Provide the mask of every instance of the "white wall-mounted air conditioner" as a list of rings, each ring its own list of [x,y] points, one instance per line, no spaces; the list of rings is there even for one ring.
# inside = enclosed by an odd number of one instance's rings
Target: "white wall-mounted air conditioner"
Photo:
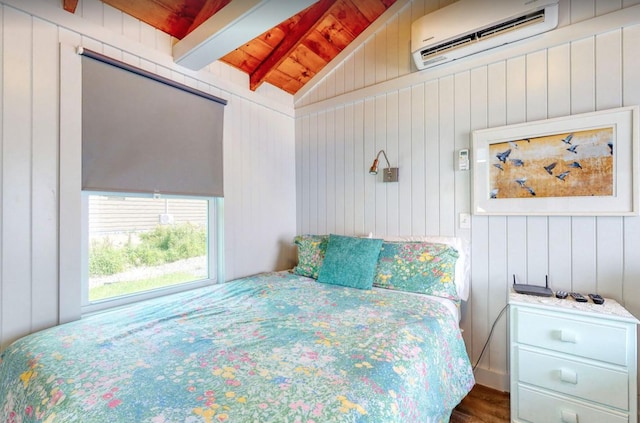
[[[419,18],[412,23],[411,51],[416,66],[420,70],[458,59],[478,52],[536,35],[555,28],[558,22],[558,0],[459,0],[459,1]]]

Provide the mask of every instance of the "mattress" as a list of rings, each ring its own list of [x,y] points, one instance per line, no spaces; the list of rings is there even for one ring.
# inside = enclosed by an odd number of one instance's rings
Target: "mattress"
[[[397,291],[398,295],[409,295],[413,296],[426,297],[431,300],[439,303],[446,308],[454,319],[459,323],[461,318],[460,307],[460,302],[456,301],[446,298],[435,296],[403,291]],[[382,288],[373,287],[372,290],[378,290],[382,291],[382,295],[389,290]]]
[[[446,305],[430,297],[380,289],[364,290],[325,284],[284,271],[262,274],[153,300],[96,315],[29,335],[13,343],[0,357],[0,421],[23,422],[317,422],[447,422],[451,412],[475,383],[457,320]]]

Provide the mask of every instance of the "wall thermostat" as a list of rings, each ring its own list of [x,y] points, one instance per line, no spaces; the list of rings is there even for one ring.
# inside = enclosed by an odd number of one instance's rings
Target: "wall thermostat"
[[[458,170],[463,171],[469,170],[469,150],[467,149],[462,149],[458,151]]]

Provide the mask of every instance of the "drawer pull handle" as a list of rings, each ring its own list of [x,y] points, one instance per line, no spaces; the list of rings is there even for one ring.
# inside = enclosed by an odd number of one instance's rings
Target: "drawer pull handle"
[[[574,412],[562,410],[561,413],[561,422],[564,423],[578,423],[578,415]]]
[[[574,371],[565,369],[561,369],[560,372],[560,381],[573,384],[577,384],[577,373]]]
[[[560,340],[563,342],[572,343],[576,343],[576,334],[573,332],[564,330],[560,330]]]

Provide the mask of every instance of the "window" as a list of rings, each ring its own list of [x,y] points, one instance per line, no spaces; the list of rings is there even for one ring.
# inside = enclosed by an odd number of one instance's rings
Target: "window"
[[[194,197],[146,197],[117,193],[110,194],[85,192],[83,196],[85,247],[83,270],[83,311],[89,312],[199,286],[218,281],[219,267],[216,241],[218,238],[218,218],[221,199],[206,199]]]
[[[225,100],[83,48],[81,104],[82,128],[81,168],[82,240],[82,312],[90,312],[223,280],[222,258],[222,202],[224,182],[223,159],[223,129]],[[74,263],[64,263],[72,273]]]

